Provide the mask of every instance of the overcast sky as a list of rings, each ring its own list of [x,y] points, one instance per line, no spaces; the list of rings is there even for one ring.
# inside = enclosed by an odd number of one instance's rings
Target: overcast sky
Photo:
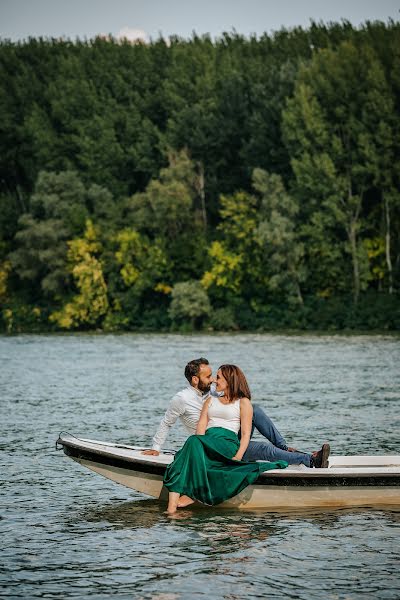
[[[245,36],[254,33],[258,35],[285,27],[300,25],[307,27],[311,20],[328,22],[346,19],[356,26],[368,20],[381,20],[387,22],[389,17],[398,22],[400,15],[400,0],[394,0],[0,0],[0,37],[18,40],[32,36],[80,38],[91,38],[99,34],[111,34],[116,37],[155,39],[161,35],[166,38],[175,34],[188,39],[194,30],[198,35],[208,33],[213,37],[219,36],[222,32],[235,30]]]

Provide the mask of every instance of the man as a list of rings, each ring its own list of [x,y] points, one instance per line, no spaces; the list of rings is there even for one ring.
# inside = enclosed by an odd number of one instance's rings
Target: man
[[[185,389],[177,393],[172,399],[153,439],[152,449],[143,451],[147,455],[158,455],[167,437],[169,430],[179,418],[190,435],[195,434],[203,403],[210,394],[211,385],[214,381],[208,359],[200,358],[190,361],[185,368],[185,376],[189,383]],[[253,404],[253,425],[270,443],[251,441],[243,457],[245,461],[263,460],[273,462],[281,459],[291,464],[303,464],[309,467],[324,468],[328,467],[328,460],[330,449],[329,444],[324,444],[320,450],[311,454],[300,452],[293,448],[288,448],[285,441],[271,420],[259,406]]]

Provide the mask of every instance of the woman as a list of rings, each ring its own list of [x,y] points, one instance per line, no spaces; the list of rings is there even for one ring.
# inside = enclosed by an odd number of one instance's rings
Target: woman
[[[271,469],[284,468],[289,465],[285,461],[267,462],[243,462],[242,458],[248,446],[251,434],[252,418],[251,394],[245,377],[240,368],[234,365],[223,365],[218,369],[216,390],[224,395],[220,397],[211,397],[204,403],[195,435],[189,437],[181,450],[176,453],[174,460],[167,468],[164,479],[164,484],[169,490],[169,500],[167,512],[172,515],[179,507],[187,506],[197,500],[208,505],[215,505],[237,494],[247,486],[255,482],[261,472]],[[241,437],[239,442],[238,434],[240,428]]]

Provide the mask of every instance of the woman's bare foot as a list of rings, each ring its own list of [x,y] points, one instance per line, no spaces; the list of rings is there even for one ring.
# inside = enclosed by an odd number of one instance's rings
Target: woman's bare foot
[[[191,498],[185,495],[181,495],[183,496],[180,496],[179,501],[177,506],[178,508],[182,508],[190,505],[194,503],[195,501]]]
[[[169,500],[167,510],[167,514],[173,514],[177,511],[178,503],[180,498],[180,494],[175,492],[169,492]]]

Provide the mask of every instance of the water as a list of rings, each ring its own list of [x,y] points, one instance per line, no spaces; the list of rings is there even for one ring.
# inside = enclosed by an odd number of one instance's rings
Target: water
[[[172,520],[167,518],[158,502],[119,486],[82,468],[53,446],[60,430],[95,439],[148,445],[171,396],[184,385],[183,368],[187,361],[200,355],[208,357],[214,367],[225,362],[239,363],[248,377],[254,400],[264,407],[293,447],[314,451],[325,441],[330,441],[333,453],[399,454],[400,344],[399,337],[277,336],[248,334],[231,336],[125,335],[18,336],[0,338],[1,460],[1,568],[0,595],[9,598],[102,598],[171,600],[191,598],[292,598],[308,600],[377,598],[398,600],[400,593],[398,537],[400,509],[358,509],[284,512],[278,513],[187,509]],[[168,447],[178,447],[185,438],[183,430],[176,425],[168,439]]]

